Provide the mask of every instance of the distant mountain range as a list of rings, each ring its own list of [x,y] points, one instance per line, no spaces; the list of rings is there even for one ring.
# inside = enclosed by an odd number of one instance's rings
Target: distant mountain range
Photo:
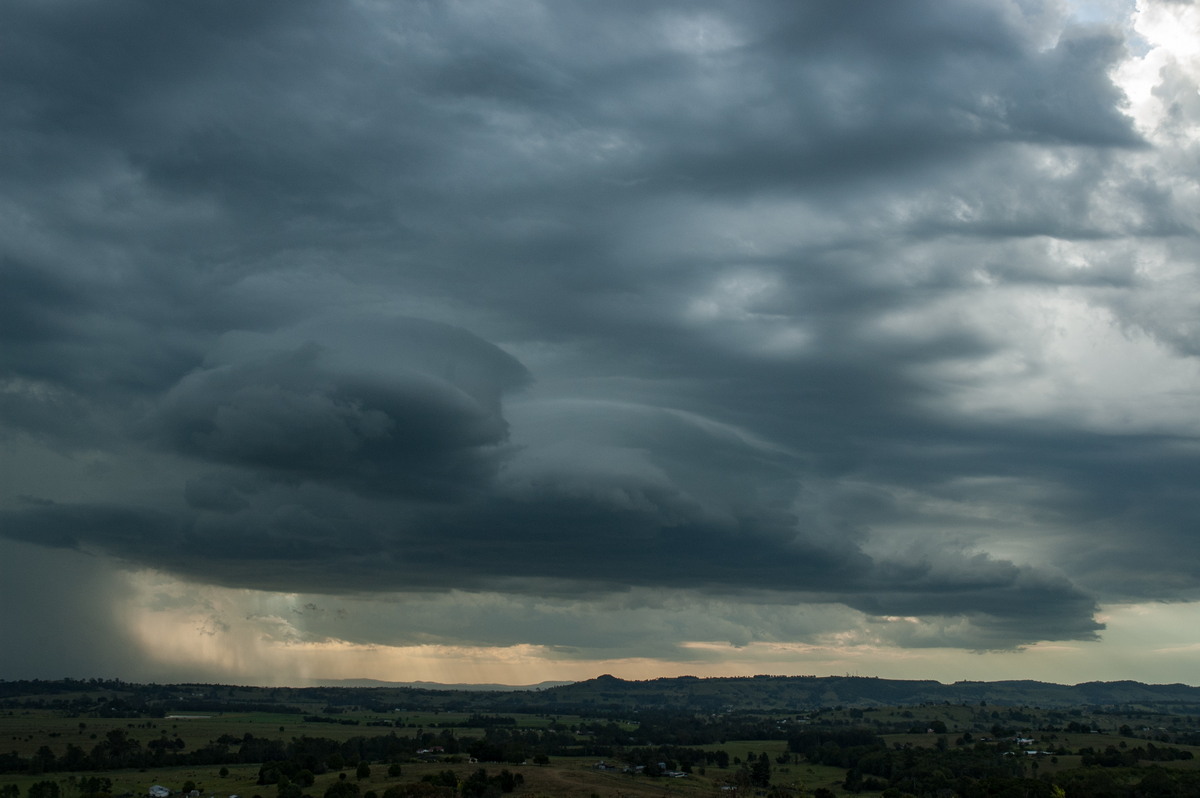
[[[371,688],[418,688],[422,689],[479,692],[496,692],[533,691],[573,684],[568,681],[546,681],[534,684],[522,685],[459,683],[443,683],[424,681],[401,682],[370,679],[343,679],[339,680],[319,680],[315,685],[322,687]]]
[[[535,685],[461,684],[343,680],[310,687],[261,687],[202,684],[142,685],[113,680],[0,681],[0,707],[62,706],[84,711],[91,702],[150,711],[241,711],[328,712],[352,707],[383,712],[424,710],[496,713],[630,714],[645,710],[706,713],[751,712],[802,712],[822,707],[850,707],[911,706],[936,703],[1064,708],[1071,707],[1116,708],[1133,711],[1200,712],[1200,688],[1183,684],[1149,684],[1133,681],[1099,682],[1066,685],[1034,681],[962,681],[947,685],[933,680],[899,680],[865,677],[767,676],[716,678],[681,677],[634,681],[607,675],[576,683],[544,682]]]
[[[679,677],[636,681],[605,675],[581,682],[546,682],[528,686],[382,682],[370,680],[350,680],[326,683],[326,687],[405,689],[407,704],[423,693],[428,701],[441,704],[455,703],[454,694],[470,693],[470,705],[486,703],[498,710],[563,711],[662,709],[719,712],[749,710],[796,711],[840,705],[860,707],[908,705],[931,703],[1018,705],[1049,707],[1091,706],[1200,707],[1200,688],[1183,684],[1155,685],[1133,681],[1095,682],[1067,685],[1027,680],[985,682],[963,681],[947,684],[932,680],[899,680],[865,677],[767,676],[715,678]],[[440,690],[440,698],[428,692]]]
[[[1089,682],[1071,686],[1034,681],[960,682],[945,684],[931,680],[896,680],[865,677],[767,676],[727,678],[678,677],[631,682],[607,675],[590,680],[548,689],[538,694],[540,700],[571,706],[692,709],[698,711],[726,711],[730,709],[802,710],[822,706],[846,705],[859,707],[930,703],[1022,705],[1056,707],[1088,705],[1099,706],[1200,706],[1200,688],[1183,684],[1153,685],[1133,681]]]

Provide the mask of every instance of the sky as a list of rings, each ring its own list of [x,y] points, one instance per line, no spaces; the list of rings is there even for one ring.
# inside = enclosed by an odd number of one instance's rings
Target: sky
[[[1132,680],[1197,684],[1200,631],[1200,6],[1177,0],[1029,0],[783,1],[150,2],[11,0],[0,7],[0,605],[0,679],[83,677],[294,685],[348,678],[523,684],[615,676],[806,674],[940,679]]]

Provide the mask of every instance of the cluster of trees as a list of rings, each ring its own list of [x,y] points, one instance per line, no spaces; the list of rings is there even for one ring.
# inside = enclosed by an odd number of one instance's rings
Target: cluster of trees
[[[670,745],[627,748],[621,752],[621,759],[632,766],[642,766],[649,775],[657,775],[658,770],[690,772],[699,767],[715,766],[721,768],[729,767],[730,758],[727,752],[722,750],[710,750]],[[661,762],[663,767],[659,768]]]
[[[1194,756],[1191,751],[1169,747],[1158,747],[1150,742],[1146,747],[1122,748],[1107,746],[1104,751],[1098,752],[1090,748],[1080,749],[1083,766],[1094,765],[1104,767],[1128,767],[1137,765],[1141,761],[1161,762],[1166,761],[1191,760]]]
[[[463,798],[485,798],[501,793],[510,793],[524,783],[524,777],[518,773],[514,774],[505,769],[495,776],[489,776],[485,769],[480,768],[464,780],[460,788],[460,792]]]
[[[633,736],[643,740],[661,744],[688,745],[706,745],[734,740],[784,740],[789,734],[776,718],[757,714],[741,713],[705,715],[657,710],[638,713],[639,726],[635,735],[625,731],[625,738]]]
[[[273,688],[236,688],[243,700],[231,700],[235,688],[213,685],[146,685],[124,682],[120,680],[90,679],[35,680],[0,681],[0,709],[52,709],[76,716],[135,718],[139,717],[160,718],[171,712],[188,711],[218,712],[225,711],[249,711],[300,714],[303,710],[294,703],[278,701],[279,691]]]
[[[384,791],[382,798],[452,798],[457,795],[467,798],[497,798],[501,795],[512,792],[524,783],[524,778],[521,774],[502,769],[498,775],[491,775],[482,767],[460,782],[456,774],[450,770],[424,776],[419,782],[394,785]],[[332,796],[327,794],[324,798],[346,798],[346,796]]]
[[[360,721],[356,719],[346,718],[336,718],[317,715],[308,715],[303,718],[304,722],[313,723],[326,723],[344,725],[359,725]],[[390,723],[386,725],[394,725]]]
[[[23,697],[81,693],[93,691],[114,691],[128,688],[128,684],[120,680],[111,680],[95,678],[89,679],[78,679],[66,678],[57,680],[0,680],[0,700],[5,700]]]
[[[1121,749],[1109,746],[1102,754],[1084,750],[1084,767],[1037,776],[1037,762],[1000,748],[982,745],[955,748],[939,747],[887,746],[883,740],[868,729],[810,729],[789,737],[789,749],[812,762],[847,769],[844,786],[849,792],[878,791],[886,798],[927,795],[955,794],[964,798],[983,798],[987,796],[1028,796],[1032,798],[1059,798],[1063,795],[1085,795],[1095,798],[1147,798],[1151,796],[1179,796],[1200,794],[1200,771],[1168,771],[1157,768],[1135,768],[1139,761],[1164,761],[1191,758],[1190,752],[1172,748]]]
[[[612,756],[619,745],[591,739],[581,743],[573,733],[560,729],[520,729],[501,722],[485,730],[483,737],[457,736],[449,729],[421,733],[414,737],[398,737],[395,732],[373,736],[357,736],[343,742],[305,735],[288,742],[246,734],[241,738],[226,734],[190,751],[181,738],[164,736],[144,744],[121,728],[109,730],[89,751],[71,742],[61,755],[44,746],[27,758],[14,752],[0,753],[0,773],[32,774],[142,768],[259,763],[276,764],[305,760],[298,769],[308,769],[318,774],[326,771],[329,761],[355,762],[360,760],[389,761],[407,758],[419,749],[439,748],[445,756],[473,757],[481,762],[521,763],[535,756],[564,755]],[[628,732],[620,731],[621,739],[628,740]]]
[[[332,771],[340,771],[348,767],[355,767],[358,778],[364,778],[370,773],[368,761],[394,761],[410,754],[411,741],[392,735],[373,737],[358,737],[342,742],[326,738],[302,736],[276,748],[272,757],[254,761],[261,761],[257,782],[262,785],[278,784],[282,782],[311,786],[316,776]],[[390,775],[399,775],[398,769],[394,774],[389,770]]]
[[[476,713],[472,713],[468,718],[459,725],[469,728],[491,728],[499,726],[516,727],[517,723],[516,719],[510,716],[488,715]]]
[[[34,774],[58,772],[100,771],[128,768],[148,768],[262,762],[265,758],[277,757],[285,747],[283,741],[256,738],[248,733],[241,738],[224,735],[192,751],[183,751],[185,742],[178,738],[161,737],[143,744],[124,729],[110,729],[101,740],[88,751],[73,743],[68,743],[63,754],[57,755],[46,745],[26,759],[13,752],[0,755],[0,773],[25,773]]]
[[[68,787],[74,787],[79,798],[110,798],[112,786],[111,780],[104,778],[81,779],[78,783],[69,782]],[[63,798],[63,792],[58,783],[54,781],[44,780],[30,785],[26,793],[27,798]],[[0,786],[0,798],[20,798],[20,789],[14,784]]]
[[[1055,775],[1052,783],[1069,796],[1082,795],[1091,798],[1183,798],[1200,794],[1200,774],[1195,771],[1171,770],[1155,767],[1146,769],[1123,769],[1083,768],[1066,771]]]
[[[246,763],[284,762],[308,758],[320,762],[318,772],[325,772],[329,761],[356,762],[363,759],[388,760],[406,757],[412,753],[413,740],[394,735],[358,736],[342,742],[321,738],[302,736],[286,743],[282,740],[258,737],[248,733],[241,737],[225,734],[192,751],[183,751],[183,740],[165,737],[142,744],[125,729],[110,729],[90,752],[69,743],[61,756],[44,746],[27,759],[14,753],[0,754],[0,773],[23,773],[34,774],[58,772],[100,771],[128,768],[145,768],[218,765]]]
[[[465,798],[495,798],[513,791],[524,783],[524,777],[519,773],[513,773],[506,769],[492,776],[481,767],[461,782],[453,770],[447,770],[425,776],[418,782],[394,785],[384,791],[383,798]],[[356,782],[348,779],[343,774],[325,789],[322,798],[360,798],[360,788]],[[312,785],[312,781],[295,782],[282,778],[276,784],[276,798],[304,798],[303,788]],[[367,791],[362,798],[377,798],[375,791]],[[366,764],[361,762],[358,771],[359,779],[365,778],[362,772]]]

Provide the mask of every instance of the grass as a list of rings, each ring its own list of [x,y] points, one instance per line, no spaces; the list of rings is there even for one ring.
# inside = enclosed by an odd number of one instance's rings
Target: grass
[[[191,719],[173,718],[142,719],[70,718],[50,712],[32,711],[0,713],[0,751],[14,751],[27,758],[44,745],[60,756],[71,743],[89,752],[112,730],[120,729],[143,746],[161,737],[182,739],[185,744],[183,751],[195,750],[226,733],[241,739],[247,732],[254,736],[287,740],[303,735],[325,737],[341,741],[357,736],[373,736],[393,732],[402,737],[414,737],[418,729],[344,725],[331,723],[305,723],[299,715],[264,713],[230,713],[201,717],[196,712]]]
[[[332,717],[359,721],[359,725],[305,722],[302,715],[263,712],[179,713],[190,717],[145,719],[70,717],[60,712],[33,709],[0,711],[0,752],[12,751],[27,758],[44,745],[60,756],[71,743],[88,752],[116,728],[143,745],[162,737],[183,739],[185,752],[200,748],[224,734],[286,740],[305,735],[342,741],[359,736],[395,735],[413,739],[421,728],[427,732],[453,727],[455,736],[482,736],[482,730],[459,727],[470,714],[450,712],[346,712]],[[735,759],[745,762],[766,752],[770,758],[774,784],[808,792],[823,787],[841,796],[845,770],[794,761],[779,765],[776,759],[787,751],[784,740],[734,740],[700,747],[728,752],[730,768],[708,767],[685,779],[650,778],[594,769],[595,757],[553,757],[549,766],[451,763],[402,763],[402,776],[391,778],[384,764],[372,763],[370,778],[357,782],[352,768],[342,772],[364,792],[371,790],[381,795],[390,785],[415,782],[423,775],[450,769],[462,779],[482,766],[493,774],[504,768],[523,774],[526,784],[517,794],[522,797],[559,796],[566,798],[661,798],[724,795],[719,787],[737,772]],[[52,780],[67,788],[72,777],[101,776],[113,780],[113,795],[144,796],[151,785],[161,784],[177,791],[188,780],[198,783],[203,795],[275,798],[275,787],[256,784],[259,764],[227,765],[228,775],[220,776],[221,766],[169,768],[92,773],[0,776],[0,784],[16,784],[24,795],[35,781]],[[932,705],[917,707],[823,713],[821,719],[870,728],[918,728],[939,720],[945,722],[950,745],[968,729],[976,739],[991,735],[993,725],[1028,731],[1051,720],[1041,710],[1024,710],[1031,719],[1023,722],[1010,718],[1004,708],[996,719],[988,707]],[[1031,746],[1043,750],[1092,748],[1101,752],[1108,746],[1145,747],[1152,741],[1109,733],[1027,732],[1037,741]],[[555,721],[569,728],[595,719],[577,715],[488,713],[514,717],[517,728],[545,728]],[[1037,773],[1049,774],[1081,766],[1079,755],[1070,754],[1037,759]],[[921,733],[882,734],[888,745],[935,746],[940,735]],[[1154,742],[1158,746],[1191,750],[1194,760],[1156,763],[1163,768],[1200,769],[1200,747]],[[338,777],[338,773],[326,773],[304,792],[319,797]],[[1111,715],[1101,718],[1103,728],[1115,730],[1126,719]],[[405,724],[399,727],[369,726],[369,722],[383,720]],[[63,798],[72,798],[78,793],[64,788]],[[1131,714],[1129,724],[1137,729],[1139,724]],[[1033,760],[1028,760],[1027,773],[1033,771]],[[307,714],[322,714],[314,707]]]
[[[554,757],[548,766],[525,765],[424,763],[403,764],[400,777],[388,777],[386,765],[372,764],[370,778],[357,781],[352,768],[342,771],[347,779],[357,784],[361,793],[371,790],[381,795],[389,786],[417,781],[424,775],[453,770],[461,781],[481,767],[493,775],[503,769],[523,775],[525,782],[518,794],[527,798],[540,795],[585,798],[596,795],[606,798],[637,796],[711,796],[720,778],[693,776],[684,779],[654,778],[594,769],[595,757]],[[25,793],[33,782],[45,780],[58,782],[65,796],[72,796],[68,778],[97,775],[112,779],[114,795],[144,796],[151,785],[159,784],[178,791],[187,780],[195,782],[203,795],[272,798],[276,788],[257,784],[259,765],[232,765],[226,777],[219,776],[220,766],[165,768],[142,771],[111,771],[93,774],[47,774],[39,776],[0,777],[0,784],[15,784]],[[340,777],[338,772],[330,772],[317,777],[315,783],[303,791],[318,797]]]

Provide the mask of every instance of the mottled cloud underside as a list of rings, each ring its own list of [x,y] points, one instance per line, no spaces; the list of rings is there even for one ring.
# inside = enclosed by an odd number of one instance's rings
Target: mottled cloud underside
[[[9,3],[1,14],[0,412],[6,474],[0,536],[105,556],[209,585],[346,596],[486,591],[498,595],[490,621],[342,628],[344,639],[546,644],[572,650],[615,646],[602,607],[641,629],[635,610],[607,605],[619,596],[706,596],[729,621],[631,633],[630,644],[656,651],[710,634],[736,641],[801,640],[836,627],[759,609],[803,605],[925,622],[899,645],[1003,649],[1046,640],[1095,639],[1101,602],[1200,599],[1195,569],[1197,365],[1197,63],[1137,35],[1127,19],[1078,24],[1058,4],[935,1],[916,3],[781,3],[135,4]],[[1174,10],[1147,3],[1132,20],[1150,27]]]

